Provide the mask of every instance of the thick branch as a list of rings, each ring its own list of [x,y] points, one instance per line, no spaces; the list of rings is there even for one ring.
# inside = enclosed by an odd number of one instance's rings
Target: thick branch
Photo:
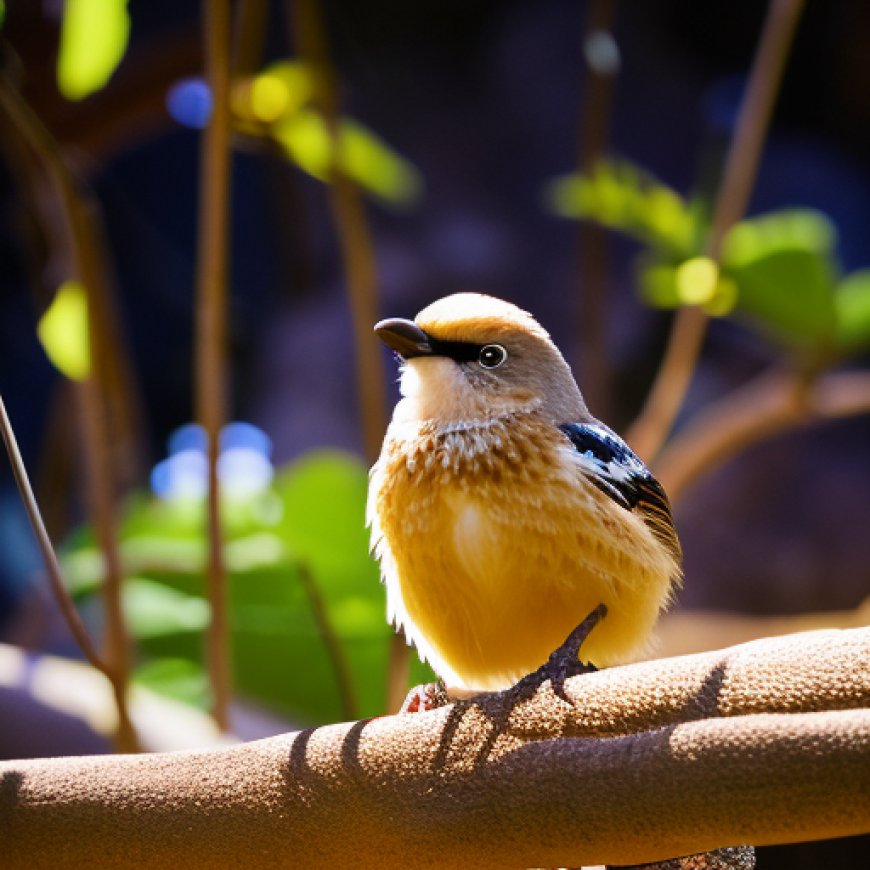
[[[435,711],[332,726],[211,752],[7,762],[0,766],[0,845],[7,867],[173,867],[285,866],[478,867],[576,866],[586,863],[637,863],[746,841],[759,845],[870,832],[870,629],[818,632],[758,642],[720,652],[645,663],[574,678],[566,684],[574,705],[558,701],[545,685],[531,700],[505,712],[493,696]]]
[[[655,473],[675,504],[699,476],[755,443],[799,426],[832,419],[870,413],[870,374],[862,371],[836,372],[821,376],[807,387],[799,375],[773,369],[700,412],[668,446],[655,463]]]

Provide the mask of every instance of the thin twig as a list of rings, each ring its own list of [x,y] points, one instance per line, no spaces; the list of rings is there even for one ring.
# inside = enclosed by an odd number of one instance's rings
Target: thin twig
[[[303,590],[308,600],[313,618],[333,668],[339,695],[342,715],[347,722],[359,716],[350,668],[340,641],[332,626],[321,594],[309,565],[299,560],[296,564]]]
[[[121,601],[123,573],[117,539],[116,497],[108,425],[105,368],[109,365],[110,343],[104,334],[104,314],[99,311],[103,298],[95,296],[102,284],[99,250],[91,215],[85,204],[85,195],[69,168],[57,144],[31,109],[4,77],[0,77],[0,103],[15,127],[44,164],[45,169],[54,180],[71,242],[73,275],[84,287],[87,300],[91,374],[76,386],[82,427],[91,516],[104,561],[105,576],[102,591],[106,625],[106,667],[101,669],[111,683],[117,706],[118,717],[117,744],[122,751],[134,751],[139,745],[129,715],[126,695],[130,668],[130,646]]]
[[[336,71],[330,56],[326,33],[318,0],[297,0],[294,6],[300,56],[312,71],[315,84],[314,102],[323,115],[329,133],[332,152],[330,182],[328,189],[330,206],[340,243],[353,323],[357,364],[357,381],[362,421],[364,451],[368,460],[373,463],[379,454],[386,425],[384,376],[381,351],[372,334],[372,327],[377,319],[378,289],[374,250],[358,185],[343,172],[340,103]]]
[[[772,109],[805,0],[771,0],[763,31],[758,46],[716,200],[706,252],[709,257],[719,261],[723,237],[745,211],[756,175]],[[678,310],[660,369],[640,414],[629,431],[629,440],[641,456],[651,460],[658,453],[668,436],[688,390],[706,333],[709,319],[703,309],[692,306]]]
[[[607,351],[605,305],[608,277],[607,234],[602,227],[591,221],[580,221],[578,230],[579,290],[580,311],[578,359],[586,400],[596,415],[605,419],[609,418],[612,374]],[[583,93],[584,99],[581,118],[580,167],[582,174],[591,175],[602,156],[606,147],[612,109],[613,94],[618,70],[618,55],[604,63],[589,56],[594,49],[594,41],[612,38],[617,0],[590,0],[583,38],[587,57]]]
[[[857,371],[830,373],[819,377],[807,388],[799,374],[775,370],[765,374],[713,404],[691,421],[661,454],[656,465],[656,475],[675,503],[699,477],[748,447],[793,428],[826,420],[870,413],[870,373]]]
[[[234,78],[246,77],[254,74],[260,67],[263,53],[267,23],[269,18],[269,7],[268,0],[238,0],[234,29],[235,33],[232,73]]]
[[[227,396],[226,351],[230,173],[230,114],[229,110],[231,17],[229,0],[206,0],[203,4],[206,75],[211,91],[213,105],[212,114],[202,140],[199,215],[196,321],[196,387],[197,417],[208,435],[207,586],[211,617],[207,638],[207,660],[212,692],[212,711],[218,727],[228,731],[231,690],[230,643],[227,604],[227,576],[223,548],[220,506],[220,491],[217,471],[220,432],[226,418]]]
[[[17,486],[40,551],[55,600],[74,639],[87,660],[95,669],[108,676],[109,668],[99,655],[71,599],[62,576],[62,571],[38,507],[4,402],[0,396],[0,429]]]
[[[299,54],[313,72],[315,84],[315,103],[322,113],[330,136],[332,152],[330,183],[328,187],[329,201],[341,248],[355,337],[357,385],[362,421],[364,452],[369,462],[374,462],[378,456],[386,427],[384,375],[381,353],[370,332],[377,318],[377,281],[375,257],[361,196],[356,184],[342,171],[340,126],[341,122],[337,77],[331,58],[324,24],[317,0],[297,0],[289,5],[296,29]],[[402,638],[396,635],[392,638],[389,656],[387,703],[390,710],[399,709],[407,689],[409,662],[409,651]]]

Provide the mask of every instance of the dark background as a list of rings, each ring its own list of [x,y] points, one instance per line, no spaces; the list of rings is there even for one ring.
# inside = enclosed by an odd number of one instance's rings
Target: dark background
[[[460,290],[492,292],[532,309],[570,359],[577,359],[578,295],[577,225],[546,213],[541,194],[546,181],[578,166],[584,71],[581,45],[587,4],[565,0],[530,2],[336,2],[324,2],[346,112],[362,120],[420,169],[427,189],[420,205],[408,211],[369,207],[379,270],[382,315],[409,316],[436,297]],[[192,418],[191,351],[199,133],[176,125],[163,108],[166,89],[181,77],[200,73],[199,3],[188,0],[132,0],[132,42],[127,56],[107,89],[81,104],[64,103],[54,86],[58,4],[11,1],[2,33],[15,52],[4,51],[3,63],[17,72],[24,94],[92,182],[102,207],[126,337],[135,361],[149,464],[163,457],[167,434]],[[232,416],[264,427],[274,442],[277,463],[322,444],[362,450],[352,373],[355,359],[339,254],[322,186],[274,155],[244,148],[234,155],[232,210]],[[870,419],[856,419],[790,435],[757,446],[703,479],[679,504],[676,516],[685,550],[687,583],[679,604],[768,614],[853,608],[870,592],[867,525],[870,512]],[[713,189],[766,8],[754,0],[652,0],[619,4],[616,34],[623,58],[613,106],[611,150],[645,167],[681,192]],[[797,204],[825,210],[839,227],[841,260],[847,270],[870,265],[866,226],[870,215],[870,6],[860,0],[806,4],[749,212]],[[58,278],[44,259],[13,172],[0,163],[0,387],[30,469],[54,469],[62,387],[35,339],[35,323]],[[646,308],[634,297],[631,244],[614,238],[609,243],[608,342],[617,377],[606,420],[619,430],[632,419],[654,374],[667,333],[669,315]],[[772,361],[774,350],[731,320],[713,323],[685,414],[727,391]],[[4,462],[0,478],[0,633],[16,639],[16,617],[31,592],[38,563]],[[792,851],[787,859],[765,858],[760,867],[837,867],[847,842]],[[265,59],[286,56],[292,34],[281,4],[273,4]],[[77,520],[79,506],[68,498],[62,525]],[[50,631],[39,640],[51,649]]]

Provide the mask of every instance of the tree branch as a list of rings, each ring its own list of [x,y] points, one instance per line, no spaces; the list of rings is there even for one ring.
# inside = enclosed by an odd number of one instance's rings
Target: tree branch
[[[375,252],[360,190],[342,168],[341,103],[338,72],[332,60],[326,27],[319,0],[291,0],[288,6],[299,54],[314,75],[314,102],[323,116],[330,141],[331,158],[328,191],[330,209],[340,248],[353,328],[357,382],[364,453],[368,463],[377,461],[387,424],[385,409],[386,395],[381,352],[376,341],[372,341],[372,328],[378,317],[378,282]],[[391,638],[387,670],[387,709],[397,709],[407,691],[410,659],[408,646],[400,632]]]
[[[805,0],[770,0],[767,16],[757,49],[715,202],[707,246],[707,256],[718,262],[723,241],[728,231],[742,216],[748,204],[759,164],[773,106]],[[687,305],[676,314],[663,361],[640,414],[632,426],[628,440],[643,458],[652,460],[666,440],[687,393],[706,333],[709,318],[702,308]]]
[[[807,384],[799,374],[774,369],[765,373],[741,388],[733,391],[698,414],[665,449],[654,465],[656,475],[668,493],[672,502],[676,504],[687,488],[703,474],[751,445],[793,428],[832,419],[870,413],[870,373],[861,371],[837,372],[824,375]]]
[[[101,670],[110,679],[117,702],[119,719],[116,741],[120,749],[130,750],[137,746],[136,736],[129,717],[126,698],[130,664],[129,640],[121,602],[122,573],[117,538],[116,483],[112,453],[108,395],[109,383],[123,383],[108,372],[109,368],[121,369],[117,354],[120,344],[107,331],[112,319],[107,310],[109,302],[100,255],[101,245],[94,208],[59,147],[36,115],[4,76],[0,76],[0,105],[27,144],[39,158],[45,171],[54,183],[70,242],[72,277],[81,282],[86,293],[90,359],[92,371],[77,387],[89,502],[89,511],[105,564],[105,578],[102,589],[106,626],[104,655],[99,657],[104,666]],[[55,569],[47,563],[48,572],[51,577]],[[57,595],[57,584],[52,580],[53,589]]]
[[[761,845],[870,832],[870,628],[793,635],[712,653],[642,663],[574,678],[565,683],[573,704],[560,702],[546,685],[502,718],[497,696],[487,696],[424,714],[402,715],[320,728],[210,752],[6,762],[0,765],[0,840],[6,867],[178,867],[281,866],[476,867],[576,866],[586,863],[637,863],[743,842]]]
[[[612,388],[612,369],[608,355],[606,301],[609,291],[608,236],[603,227],[591,221],[581,221],[578,225],[577,250],[578,255],[579,305],[578,343],[576,354],[583,380],[584,395],[589,406],[601,419],[609,419]],[[613,36],[618,0],[593,0],[588,5],[583,41],[586,62],[583,86],[583,99],[580,123],[580,172],[591,176],[605,152],[612,113],[613,98],[619,67],[618,50]],[[613,40],[614,56],[603,59],[595,55],[595,41]]]

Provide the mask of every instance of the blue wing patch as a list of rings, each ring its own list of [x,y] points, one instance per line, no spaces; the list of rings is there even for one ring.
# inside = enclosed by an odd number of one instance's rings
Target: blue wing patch
[[[623,508],[639,511],[653,532],[679,559],[681,554],[668,499],[664,490],[642,461],[615,432],[600,423],[588,424],[569,423],[559,427],[573,445],[579,456],[581,465],[591,482]]]

